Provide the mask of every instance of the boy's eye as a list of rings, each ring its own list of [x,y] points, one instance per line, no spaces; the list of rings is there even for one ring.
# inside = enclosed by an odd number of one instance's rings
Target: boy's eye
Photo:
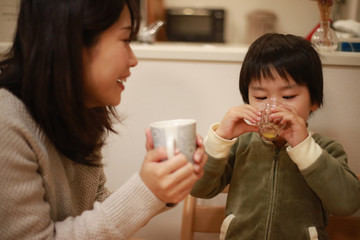
[[[255,99],[260,100],[264,100],[268,98],[266,97],[255,97]]]
[[[290,95],[292,96],[283,96],[284,99],[292,99],[296,96],[294,95]]]

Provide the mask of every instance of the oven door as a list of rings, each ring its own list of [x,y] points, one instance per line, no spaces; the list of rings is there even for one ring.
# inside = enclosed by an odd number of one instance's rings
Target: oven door
[[[210,10],[204,9],[185,8],[181,9],[168,9],[166,12],[166,22],[167,20],[166,29],[167,39],[170,41],[201,42],[224,42],[223,31],[224,18],[224,14],[223,10]]]

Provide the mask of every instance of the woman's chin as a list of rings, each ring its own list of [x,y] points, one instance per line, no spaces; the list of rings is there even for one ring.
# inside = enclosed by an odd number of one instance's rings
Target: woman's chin
[[[117,100],[113,102],[110,106],[115,107],[119,105],[121,101],[121,95]]]

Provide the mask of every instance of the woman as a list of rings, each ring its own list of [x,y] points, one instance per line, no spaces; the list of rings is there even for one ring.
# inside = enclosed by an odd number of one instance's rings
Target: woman
[[[150,131],[146,131],[147,140],[146,144],[147,152],[140,172],[135,174],[119,189],[111,194],[105,186],[105,180],[101,160],[101,148],[108,132],[113,132],[112,119],[119,119],[113,107],[119,104],[125,81],[130,75],[130,68],[137,66],[137,60],[130,47],[129,43],[138,31],[139,16],[136,8],[131,0],[111,0],[101,1],[79,0],[21,0],[18,22],[13,45],[8,55],[0,64],[0,181],[1,194],[0,199],[0,239],[127,239],[152,217],[184,199],[194,184],[202,175],[202,167],[207,160],[200,136],[197,140],[198,147],[194,157],[194,165],[187,162],[184,154],[179,154],[167,161],[160,161],[166,157],[165,148],[154,149]]]

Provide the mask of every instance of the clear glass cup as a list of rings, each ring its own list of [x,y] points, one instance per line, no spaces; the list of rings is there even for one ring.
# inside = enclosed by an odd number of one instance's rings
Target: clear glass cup
[[[261,111],[261,119],[258,123],[259,129],[259,135],[264,139],[269,141],[274,140],[280,136],[282,129],[283,131],[284,125],[277,123],[273,122],[270,118],[270,114],[272,113],[271,109],[276,106],[282,105],[283,103],[279,101],[274,98],[270,98],[267,102],[262,105],[259,110]]]

